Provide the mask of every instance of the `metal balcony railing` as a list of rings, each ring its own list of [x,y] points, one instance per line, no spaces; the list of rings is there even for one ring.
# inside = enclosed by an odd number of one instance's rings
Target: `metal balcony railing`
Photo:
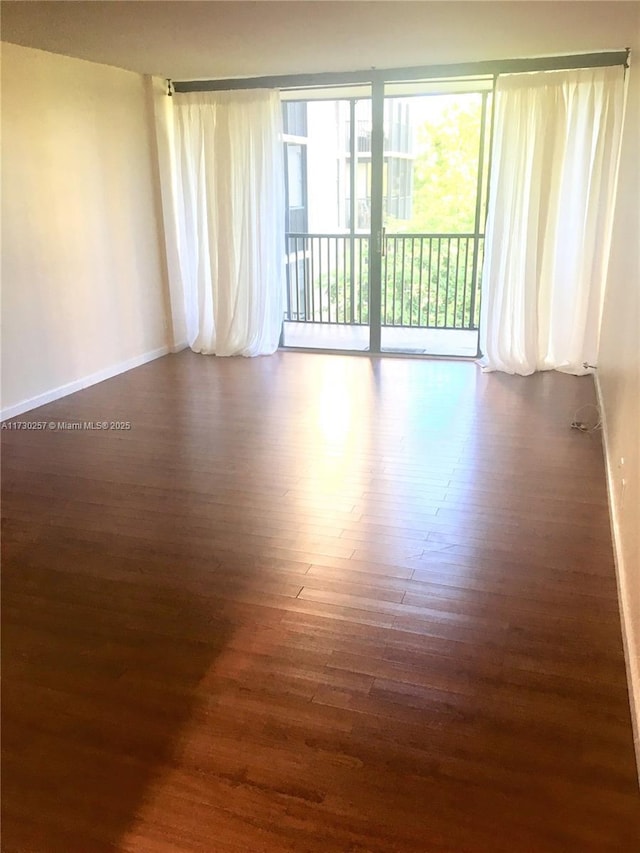
[[[381,313],[383,326],[460,330],[477,330],[479,318],[482,258],[484,234],[386,234],[382,263]],[[291,233],[287,235],[287,271],[286,320],[294,322],[365,325],[369,323],[369,263],[370,241],[368,235]]]
[[[297,322],[351,324],[369,324],[369,235],[327,234],[287,234],[287,295],[285,319]]]

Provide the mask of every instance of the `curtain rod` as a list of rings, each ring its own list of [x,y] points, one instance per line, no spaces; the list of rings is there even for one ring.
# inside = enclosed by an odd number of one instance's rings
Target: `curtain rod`
[[[617,51],[524,59],[492,60],[466,63],[413,66],[404,68],[372,69],[347,72],[331,72],[295,75],[282,75],[214,80],[180,81],[170,81],[174,92],[179,93],[264,88],[286,89],[303,87],[307,88],[351,84],[361,84],[381,82],[406,81],[412,79],[432,79],[471,76],[490,76],[511,73],[560,70],[623,65],[627,69],[630,53],[628,49]]]

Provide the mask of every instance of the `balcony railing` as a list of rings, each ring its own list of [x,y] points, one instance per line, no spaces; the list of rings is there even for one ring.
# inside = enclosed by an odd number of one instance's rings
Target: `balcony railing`
[[[386,234],[382,263],[382,325],[431,329],[477,329],[479,320],[482,257],[484,236],[480,234]],[[369,323],[369,263],[370,241],[367,234],[287,234],[287,284],[286,319],[293,322],[365,325]]]
[[[362,235],[326,234],[287,234],[288,263],[287,268],[287,292],[286,319],[298,322],[350,324],[369,324],[369,237]]]

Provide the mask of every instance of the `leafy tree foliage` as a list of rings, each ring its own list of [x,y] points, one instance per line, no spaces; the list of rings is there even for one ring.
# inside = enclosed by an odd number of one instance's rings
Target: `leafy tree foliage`
[[[388,231],[427,233],[463,233],[473,231],[474,223],[482,102],[481,96],[476,94],[443,98],[439,109],[426,110],[417,128],[417,149],[414,161],[412,213],[412,220],[394,220],[387,223]]]

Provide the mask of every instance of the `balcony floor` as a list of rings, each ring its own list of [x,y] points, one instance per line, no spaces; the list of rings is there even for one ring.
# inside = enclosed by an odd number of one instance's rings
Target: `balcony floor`
[[[382,350],[388,352],[404,352],[412,354],[465,357],[475,357],[477,353],[478,335],[477,330],[442,330],[394,327],[382,327]],[[369,346],[369,326],[333,324],[320,324],[297,322],[284,322],[284,347],[342,350],[367,351]]]

